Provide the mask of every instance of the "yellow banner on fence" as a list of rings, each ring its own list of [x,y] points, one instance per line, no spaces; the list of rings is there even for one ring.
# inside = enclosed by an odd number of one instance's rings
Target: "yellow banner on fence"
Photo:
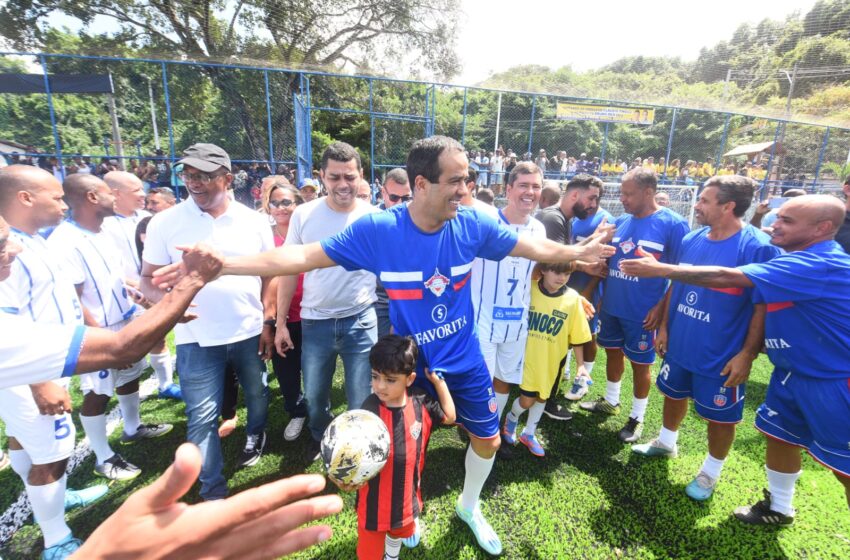
[[[610,106],[576,104],[557,102],[557,118],[565,120],[580,120],[648,125],[653,124],[655,109],[650,108],[633,108]]]

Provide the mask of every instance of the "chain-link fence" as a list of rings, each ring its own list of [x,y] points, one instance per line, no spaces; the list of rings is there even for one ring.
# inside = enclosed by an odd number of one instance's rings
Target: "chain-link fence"
[[[513,161],[532,160],[545,167],[547,179],[563,180],[579,172],[595,173],[614,183],[623,172],[636,165],[655,167],[662,185],[693,185],[716,173],[746,174],[762,183],[762,193],[794,187],[830,192],[846,173],[850,143],[850,130],[738,114],[667,107],[646,107],[614,102],[429,83],[189,61],[140,60],[52,54],[2,53],[2,72],[49,76],[48,84],[62,75],[110,75],[112,95],[45,92],[24,94],[0,93],[0,148],[10,162],[29,158],[62,174],[81,164],[116,166],[144,173],[145,168],[176,160],[187,145],[201,141],[217,143],[229,152],[235,165],[253,178],[284,171],[298,159],[311,158],[315,169],[327,143],[343,139],[360,150],[368,178],[379,180],[389,168],[403,165],[411,142],[435,132],[459,139],[469,151],[471,161],[485,176],[484,183],[496,187]],[[573,117],[560,111],[561,103],[598,110],[598,118]],[[293,96],[297,94],[303,103],[297,131]],[[634,112],[635,119],[603,116],[617,112]],[[156,183],[174,181],[160,174]]]

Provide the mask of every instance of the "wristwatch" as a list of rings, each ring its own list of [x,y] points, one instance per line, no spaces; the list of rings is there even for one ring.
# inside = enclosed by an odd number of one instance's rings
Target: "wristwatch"
[[[264,321],[263,324],[265,326],[275,327],[276,325],[276,320],[274,319],[268,319]]]

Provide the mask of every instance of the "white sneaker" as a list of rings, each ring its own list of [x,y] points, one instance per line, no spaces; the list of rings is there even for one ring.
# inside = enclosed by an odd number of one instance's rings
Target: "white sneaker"
[[[583,398],[588,392],[588,387],[590,383],[586,376],[582,376],[575,379],[570,389],[566,395],[567,400],[577,401]]]
[[[284,431],[284,439],[287,441],[295,441],[300,435],[306,421],[306,417],[293,417],[288,423]]]

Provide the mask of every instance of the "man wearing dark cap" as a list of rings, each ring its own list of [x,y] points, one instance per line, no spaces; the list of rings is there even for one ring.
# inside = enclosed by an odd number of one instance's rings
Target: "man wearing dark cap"
[[[312,179],[308,178],[301,181],[299,185],[299,189],[302,197],[305,203],[314,200],[318,197],[318,187],[317,183]]]
[[[273,352],[275,307],[274,295],[268,289],[268,281],[253,276],[236,280],[221,278],[205,286],[195,298],[193,311],[199,318],[175,328],[177,363],[188,418],[187,439],[200,447],[203,458],[200,495],[205,499],[221,499],[227,495],[227,484],[222,474],[223,460],[217,428],[222,399],[225,368],[229,365],[234,369],[242,387],[247,411],[247,441],[239,460],[239,468],[255,465],[264,449],[268,401],[265,362]],[[151,276],[156,268],[182,260],[181,247],[204,241],[226,254],[246,255],[274,248],[271,231],[262,215],[229,198],[228,190],[233,179],[229,155],[215,144],[193,144],[185,150],[180,177],[185,182],[189,197],[185,201],[154,216],[148,227],[142,266],[142,290],[149,299],[157,301],[163,294],[150,283]]]

